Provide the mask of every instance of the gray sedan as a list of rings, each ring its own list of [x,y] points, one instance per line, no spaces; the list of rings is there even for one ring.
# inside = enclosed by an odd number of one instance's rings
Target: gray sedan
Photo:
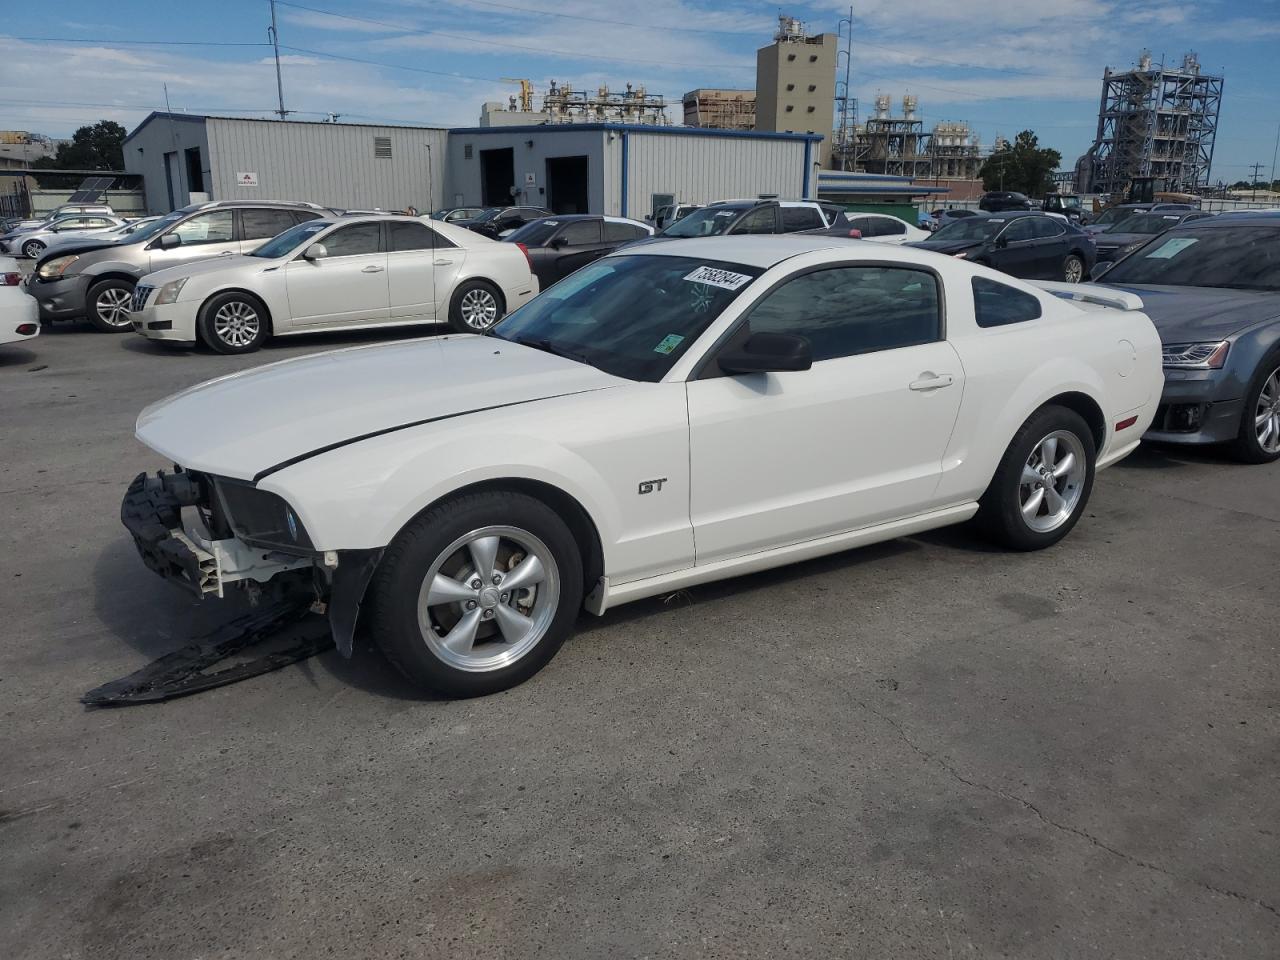
[[[81,237],[93,237],[103,232],[124,226],[128,222],[120,217],[102,214],[73,214],[58,219],[43,227],[9,234],[0,239],[0,245],[7,252],[35,259],[41,256],[54,239],[70,236]]]
[[[1280,213],[1273,212],[1204,219],[1181,226],[1153,238],[1096,278],[1106,285],[1139,294],[1164,343],[1165,382],[1162,401],[1147,439],[1186,444],[1224,443],[1243,462],[1262,463],[1280,460]]]

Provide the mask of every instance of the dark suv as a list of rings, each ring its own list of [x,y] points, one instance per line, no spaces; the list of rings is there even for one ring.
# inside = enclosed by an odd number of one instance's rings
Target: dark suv
[[[541,289],[545,289],[581,267],[602,257],[622,245],[651,236],[653,230],[646,224],[624,218],[596,215],[558,215],[533,221],[504,238],[502,242],[518,244],[524,251]]]
[[[552,215],[552,211],[541,207],[521,206],[502,208],[486,208],[474,217],[458,224],[497,241],[534,220]]]
[[[795,233],[834,226],[844,222],[843,208],[831,204],[805,201],[771,200],[746,200],[717,202],[692,212],[662,230],[655,239],[687,238],[733,234],[766,234]]]
[[[334,215],[335,211],[313,204],[300,202],[214,201],[183,207],[141,229],[126,242],[105,243],[93,241],[57,248],[37,263],[27,289],[38,301],[42,321],[87,317],[98,329],[107,332],[124,332],[132,329],[128,310],[135,284],[142,276],[165,268],[199,260],[250,252],[267,240],[303,221]]]
[[[1061,219],[1036,212],[1011,212],[976,216],[959,220],[938,230],[929,239],[907,245],[934,251],[988,266],[1021,278],[1079,282],[1089,274],[1097,255],[1093,240],[1077,227]]]
[[[1034,203],[1026,196],[1020,193],[1011,191],[989,191],[982,196],[979,203],[979,209],[989,212],[1014,211],[1025,211],[1034,209]]]

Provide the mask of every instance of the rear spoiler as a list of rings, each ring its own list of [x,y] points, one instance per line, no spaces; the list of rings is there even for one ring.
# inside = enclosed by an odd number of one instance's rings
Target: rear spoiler
[[[1099,286],[1068,283],[1057,281],[1029,281],[1035,286],[1063,299],[1114,308],[1125,311],[1135,311],[1143,309],[1144,304],[1140,297],[1132,293]]]

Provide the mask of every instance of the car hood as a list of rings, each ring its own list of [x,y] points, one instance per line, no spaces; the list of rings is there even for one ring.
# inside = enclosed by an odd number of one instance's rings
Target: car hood
[[[1134,284],[1104,284],[1099,285],[1136,294],[1143,300],[1143,310],[1153,321],[1164,343],[1181,343],[1224,339],[1256,323],[1280,317],[1280,293],[1261,291],[1246,291],[1222,288]]]
[[[1122,247],[1135,242],[1145,242],[1161,234],[1123,233],[1117,233],[1109,231],[1096,238],[1097,243],[1101,246],[1112,247]]]
[[[110,241],[98,240],[91,241],[75,239],[70,241],[66,245],[60,244],[56,247],[56,257],[62,257],[72,255],[80,256],[85,254],[104,249],[127,246],[131,243],[137,243],[142,242],[137,240]],[[41,257],[42,262],[50,257]],[[73,275],[68,272],[67,276]]]
[[[279,260],[237,254],[192,261],[165,268],[146,275],[142,279],[146,284],[157,287],[172,280],[205,276],[229,270],[249,268],[277,268],[280,264]]]
[[[962,251],[982,246],[982,241],[937,239],[928,239],[904,244],[908,246],[942,253],[953,254]]]
[[[383,433],[501,407],[614,387],[628,383],[590,366],[496,338],[462,335],[344,349],[280,362],[206,382],[151,405],[138,416],[136,434],[143,443],[184,468],[250,481],[310,456]]]

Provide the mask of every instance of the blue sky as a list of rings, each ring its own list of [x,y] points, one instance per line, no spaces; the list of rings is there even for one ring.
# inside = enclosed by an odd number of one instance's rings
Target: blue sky
[[[503,100],[516,89],[503,77],[529,77],[541,91],[552,78],[577,88],[634,84],[668,96],[678,122],[680,94],[697,86],[753,86],[755,49],[770,40],[779,6],[742,0],[554,0],[310,0],[291,5],[277,0],[286,103],[302,119],[317,119],[330,110],[354,121],[384,120],[453,126],[475,123],[483,100]],[[938,120],[969,120],[985,143],[1030,127],[1069,164],[1092,142],[1103,66],[1127,67],[1144,46],[1172,61],[1194,48],[1206,70],[1222,70],[1227,78],[1213,177],[1233,181],[1248,177],[1255,161],[1269,174],[1279,122],[1280,0],[920,0],[855,3],[852,89],[864,106],[879,92],[917,94],[927,126]],[[266,42],[268,0],[223,0],[219,3],[63,0],[35,18],[7,18],[8,35],[0,36],[0,126],[66,136],[77,126],[108,116],[131,128],[151,109],[164,109],[164,84],[174,110],[264,115],[276,105],[273,67]],[[847,0],[816,0],[780,8],[819,31],[834,31],[849,9]],[[138,40],[238,44],[218,46],[125,43]]]

